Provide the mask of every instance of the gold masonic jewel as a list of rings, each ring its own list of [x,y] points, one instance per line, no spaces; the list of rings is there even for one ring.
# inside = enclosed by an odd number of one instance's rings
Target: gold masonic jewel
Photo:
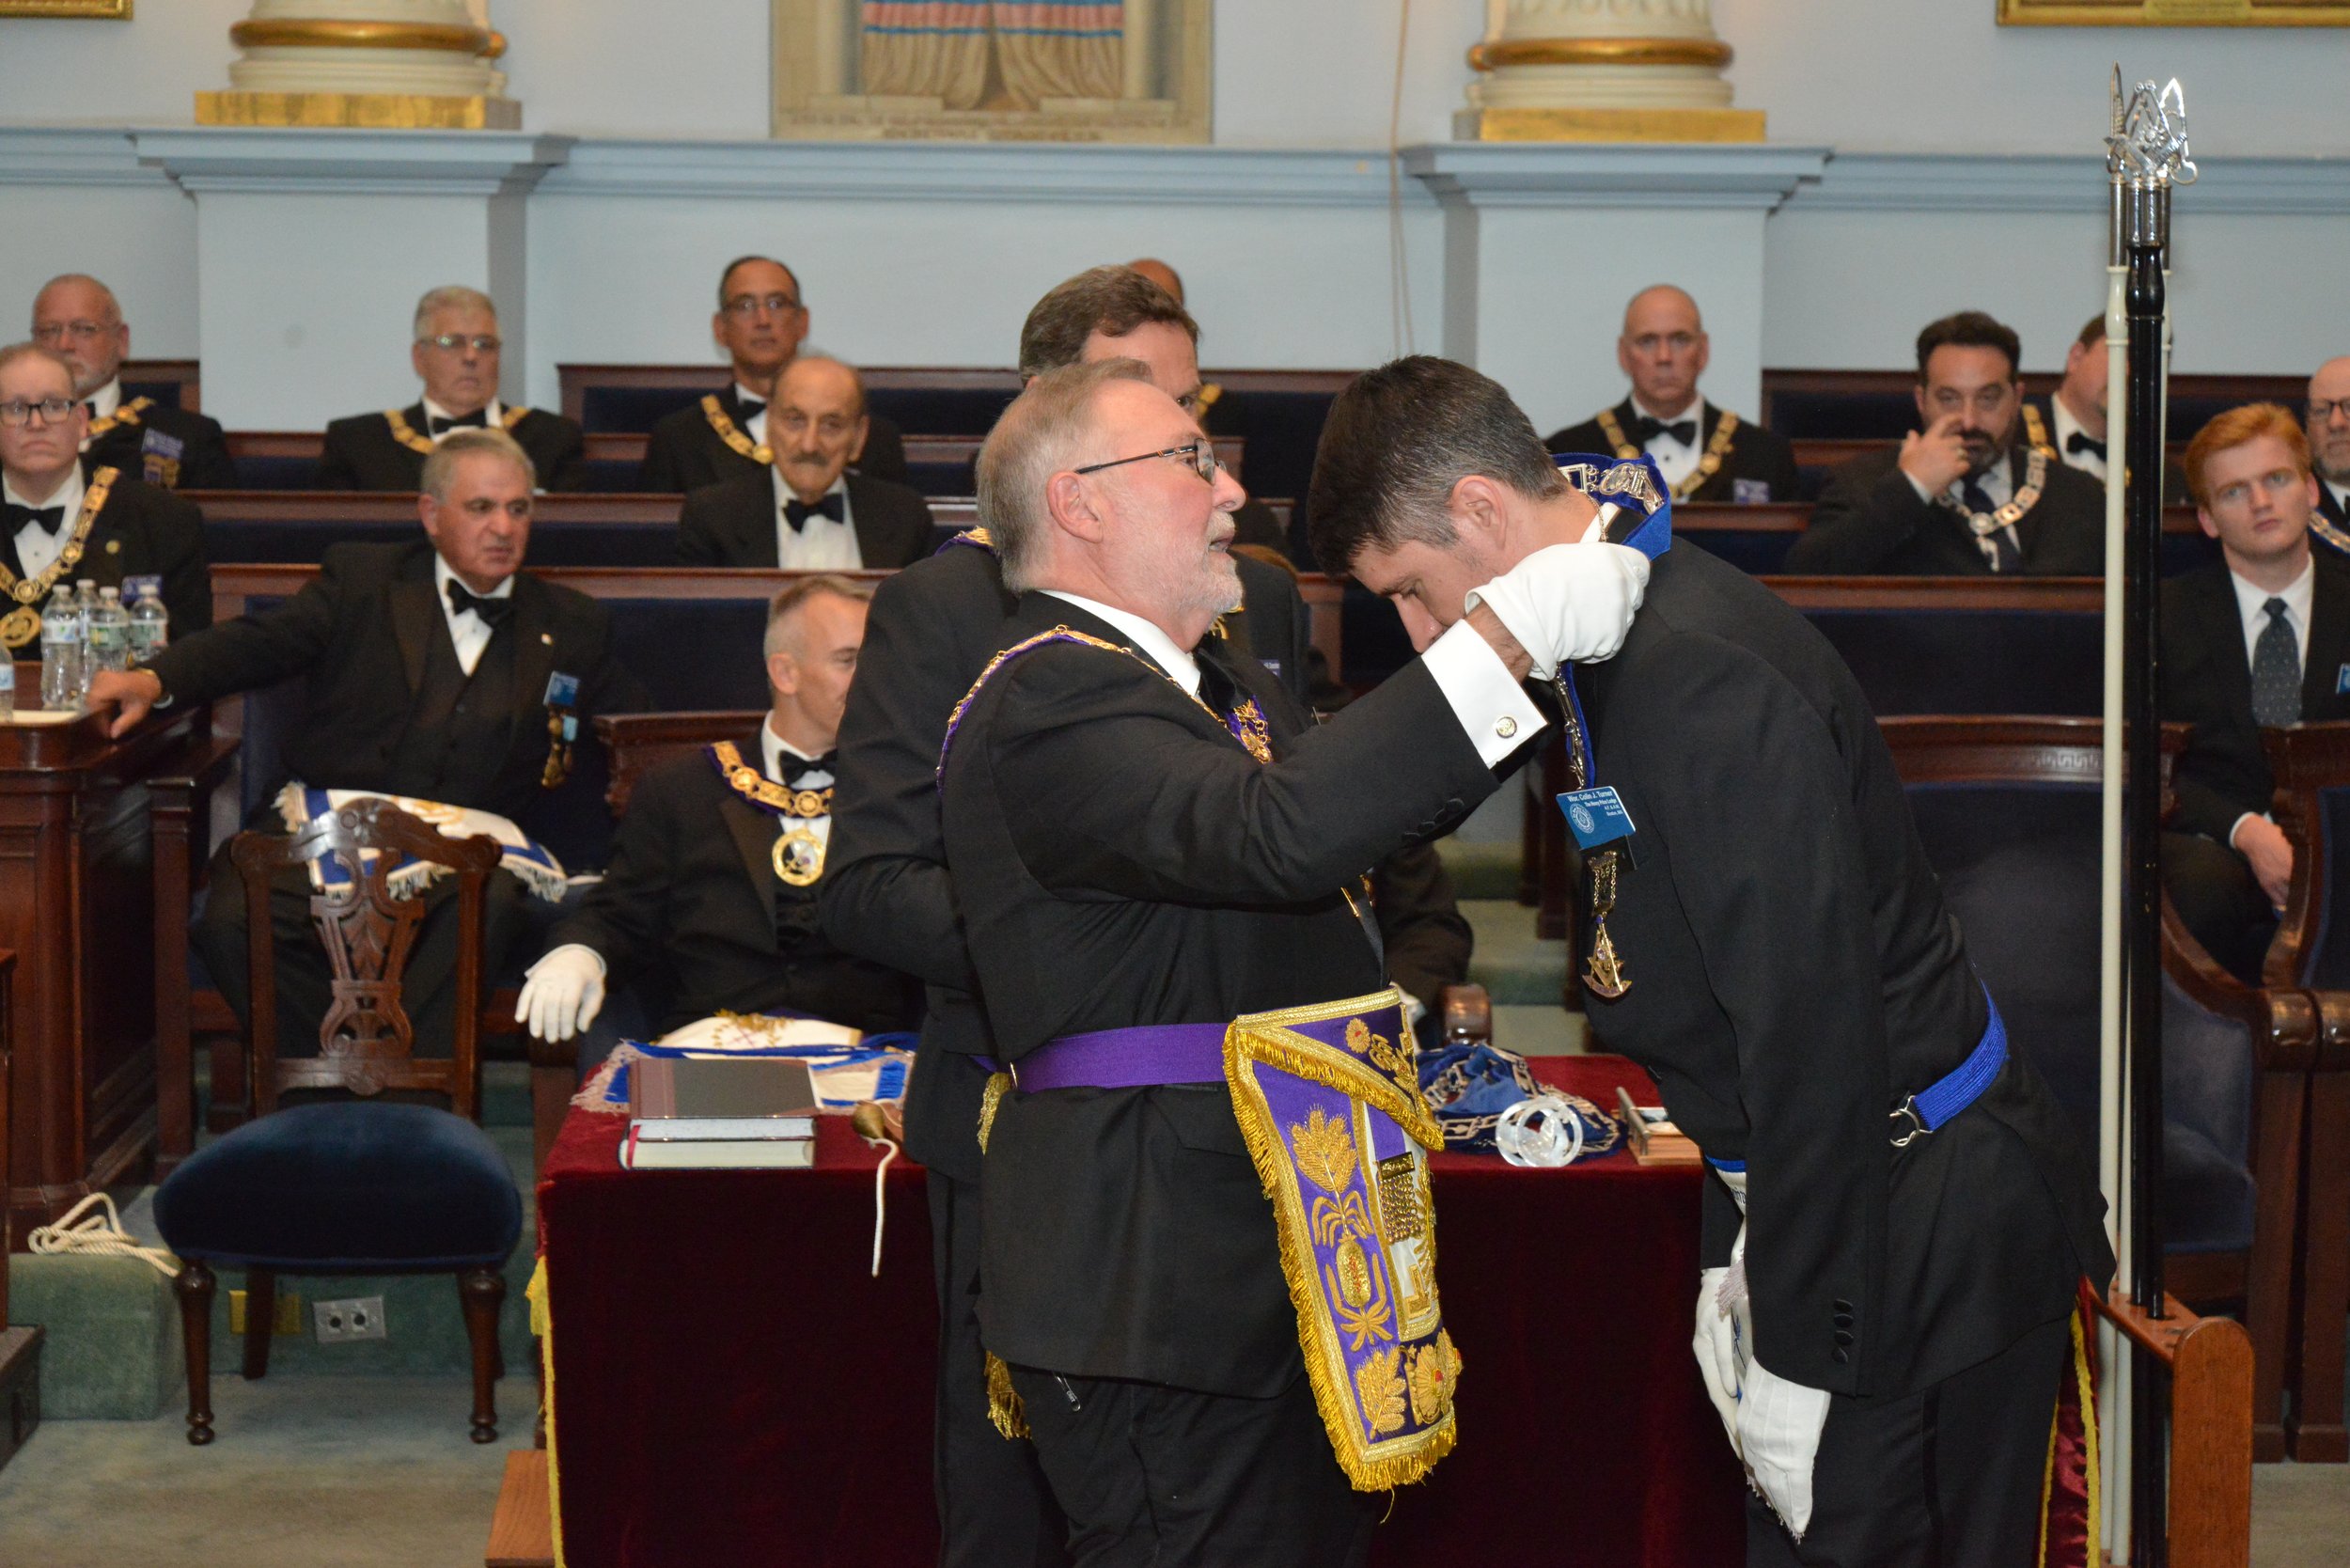
[[[0,566],[0,590],[17,603],[0,619],[0,645],[10,651],[38,642],[40,627],[39,605],[60,580],[82,560],[91,532],[109,497],[119,470],[102,465],[92,472],[73,531],[47,571],[21,579],[4,566]]]
[[[1627,994],[1631,981],[1623,971],[1605,923],[1615,902],[1618,868],[1617,851],[1602,850],[1590,857],[1593,925],[1591,949],[1584,969],[1584,982],[1595,995],[1611,1001]]]
[[[825,842],[803,823],[797,823],[777,837],[772,852],[772,863],[776,875],[790,886],[804,887],[815,884],[822,876],[825,859]]]

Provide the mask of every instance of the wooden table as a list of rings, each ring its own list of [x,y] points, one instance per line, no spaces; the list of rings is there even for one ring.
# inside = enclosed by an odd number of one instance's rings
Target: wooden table
[[[61,725],[0,724],[0,946],[16,951],[14,1050],[8,1098],[8,1213],[18,1247],[32,1227],[53,1220],[89,1193],[145,1172],[157,1133],[154,957],[158,913],[150,834],[155,779],[175,770],[209,738],[209,709],[192,703],[160,715],[119,742],[107,739],[102,720],[86,715]],[[18,711],[39,709],[39,666],[18,665]],[[159,917],[184,923],[185,897]]]

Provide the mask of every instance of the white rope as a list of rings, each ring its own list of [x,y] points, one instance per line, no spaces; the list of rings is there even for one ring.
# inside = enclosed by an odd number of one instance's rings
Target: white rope
[[[89,1195],[53,1224],[34,1228],[28,1238],[29,1250],[37,1255],[75,1254],[136,1257],[148,1262],[168,1278],[177,1278],[180,1265],[166,1249],[143,1247],[122,1228],[117,1208],[111,1197],[102,1191]],[[96,1205],[103,1205],[103,1214],[87,1213]]]
[[[865,1140],[870,1145],[882,1148],[885,1152],[875,1169],[875,1218],[870,1276],[878,1278],[882,1261],[885,1216],[885,1177],[888,1168],[901,1152],[900,1147],[895,1141],[885,1138],[877,1139],[869,1137]]]

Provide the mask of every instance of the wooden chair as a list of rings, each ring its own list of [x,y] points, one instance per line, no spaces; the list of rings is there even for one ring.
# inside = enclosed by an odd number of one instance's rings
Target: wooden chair
[[[246,894],[251,989],[251,1077],[259,1116],[186,1159],[156,1192],[156,1224],[185,1265],[178,1279],[189,1380],[189,1442],[213,1440],[209,1372],[213,1264],[245,1269],[248,1294],[243,1372],[250,1379],[266,1373],[276,1275],[455,1273],[473,1355],[472,1439],[494,1441],[504,1265],[520,1234],[521,1204],[503,1155],[478,1125],[477,1030],[481,1005],[484,886],[501,854],[490,838],[453,839],[384,800],[345,806],[290,838],[243,832],[230,850]],[[271,886],[274,873],[321,857],[347,871],[349,880],[309,901],[335,975],[317,1057],[279,1058]],[[393,897],[386,879],[410,862],[433,863],[456,875],[458,933],[452,1047],[446,1060],[415,1056],[415,1026],[401,1004],[401,980],[423,912],[422,899]],[[286,1090],[341,1090],[358,1098],[276,1107]],[[446,1096],[452,1109],[374,1101],[385,1090]]]
[[[2350,723],[2329,722],[2264,731],[2277,791],[2272,813],[2295,849],[2295,875],[2279,932],[2264,962],[2264,981],[2310,987],[2319,1014],[2320,1039],[2311,1079],[2303,1232],[2299,1262],[2301,1305],[2294,1328],[2294,1413],[2286,1436],[2295,1461],[2340,1463],[2350,1457],[2350,1436],[2344,1426],[2344,1320],[2350,1312],[2350,895],[2344,869],[2350,857]]]
[[[37,1326],[10,1327],[8,1314],[9,1217],[5,1205],[0,1205],[0,1467],[4,1467],[33,1433],[39,1420],[39,1374],[43,1330]],[[7,1171],[9,1153],[9,1081],[13,1030],[12,985],[15,953],[0,949],[0,1172]]]

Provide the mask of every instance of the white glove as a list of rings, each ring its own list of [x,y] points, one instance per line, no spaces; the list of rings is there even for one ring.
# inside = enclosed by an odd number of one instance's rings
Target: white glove
[[[1797,1542],[1807,1529],[1812,1508],[1812,1474],[1822,1432],[1829,1410],[1830,1393],[1782,1380],[1749,1356],[1737,1414],[1738,1445],[1750,1480]]]
[[[1738,1363],[1736,1334],[1733,1321],[1724,1300],[1725,1284],[1731,1270],[1726,1266],[1701,1269],[1693,1349],[1708,1396],[1721,1419],[1734,1452],[1738,1448],[1737,1414],[1742,1383]]]
[[[518,999],[515,1017],[536,1038],[552,1043],[567,1041],[589,1025],[599,1012],[605,995],[606,964],[593,949],[582,944],[568,944],[552,949],[530,967]]]
[[[1594,541],[1549,546],[1532,553],[1503,575],[1465,594],[1465,608],[1485,603],[1533,661],[1537,674],[1546,676],[1564,663],[1603,660],[1613,656],[1621,648],[1644,594],[1652,565],[1646,556],[1626,546]]]

